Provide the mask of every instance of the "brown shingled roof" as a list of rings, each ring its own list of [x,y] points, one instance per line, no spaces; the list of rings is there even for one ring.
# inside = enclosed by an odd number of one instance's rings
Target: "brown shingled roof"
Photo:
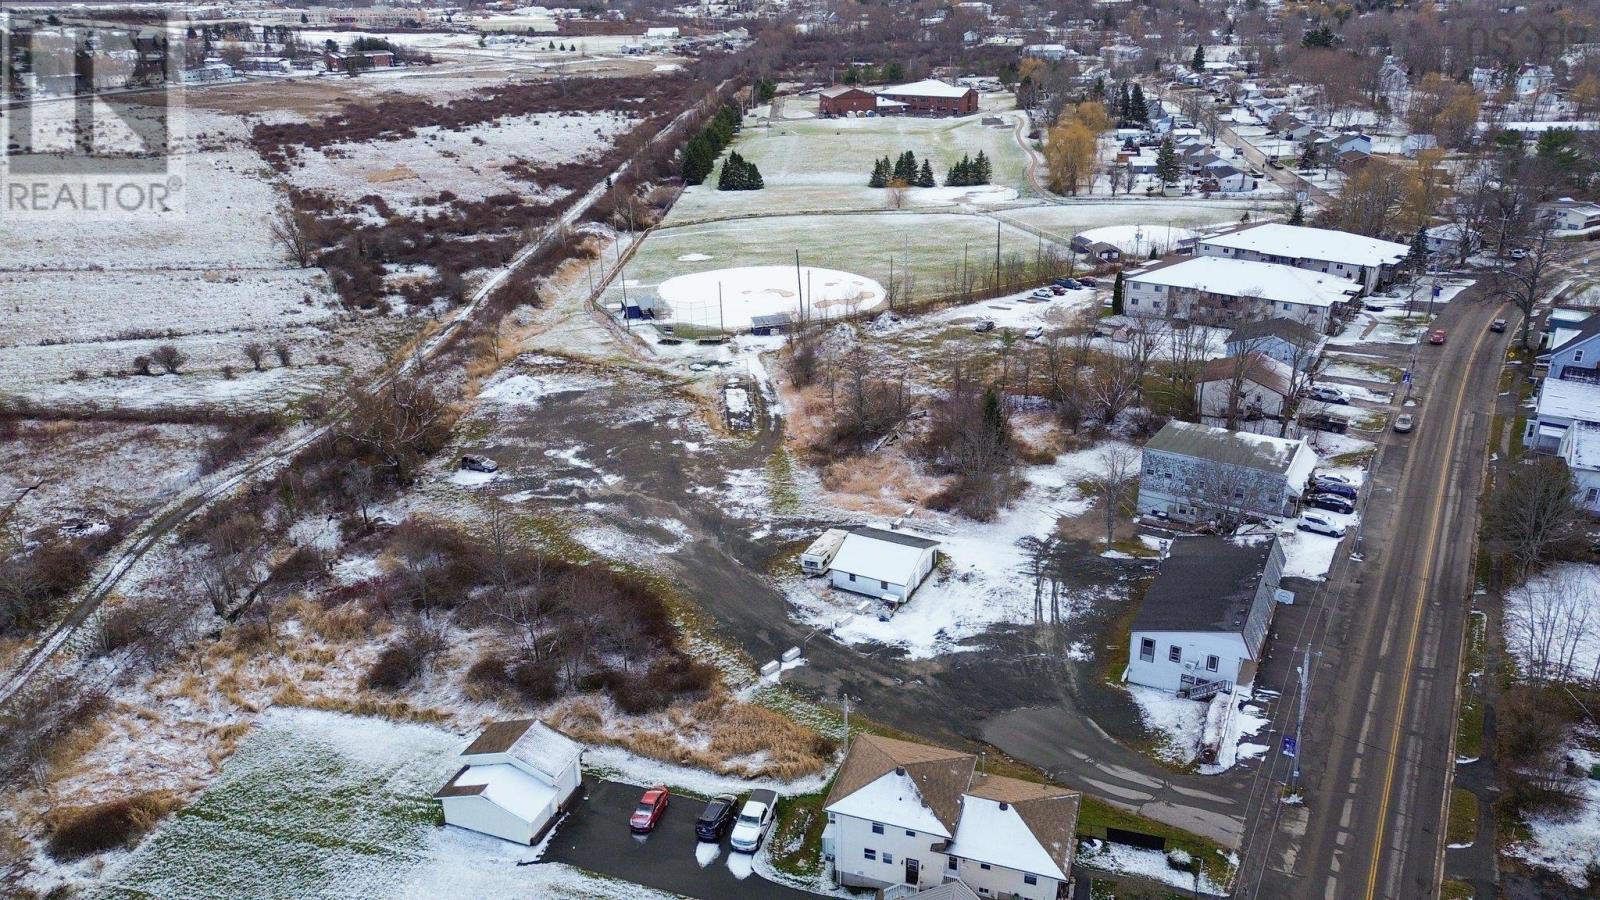
[[[1197,384],[1219,381],[1231,381],[1243,366],[1242,374],[1245,379],[1287,398],[1292,392],[1290,369],[1286,365],[1261,353],[1246,353],[1243,361],[1237,355],[1211,360],[1203,367],[1195,380]]]
[[[506,753],[516,742],[534,723],[535,719],[519,719],[492,723],[463,751],[463,755]]]
[[[897,768],[903,767],[916,785],[926,805],[939,821],[953,833],[959,819],[961,797],[972,777],[976,761],[972,754],[862,733],[854,739],[824,804],[825,808],[850,795]]]
[[[471,766],[463,766],[450,780],[432,796],[436,799],[461,796],[474,796],[480,794],[486,789],[487,785],[483,784],[471,785],[457,785],[457,781]]]

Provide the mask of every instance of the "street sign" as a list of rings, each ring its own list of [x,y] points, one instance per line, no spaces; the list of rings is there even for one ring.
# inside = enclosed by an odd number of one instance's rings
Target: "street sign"
[[[1297,738],[1292,736],[1285,735],[1282,739],[1282,755],[1289,757],[1295,757],[1297,754]]]

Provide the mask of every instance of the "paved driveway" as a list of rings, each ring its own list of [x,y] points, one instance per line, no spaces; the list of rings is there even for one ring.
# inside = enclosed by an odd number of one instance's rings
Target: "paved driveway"
[[[571,864],[596,873],[703,900],[719,900],[736,897],[746,900],[808,900],[818,895],[771,882],[750,871],[750,855],[732,854],[725,839],[715,848],[699,845],[694,835],[694,821],[705,804],[690,797],[674,796],[654,833],[643,837],[632,835],[627,826],[627,818],[642,791],[640,786],[586,779],[587,798],[579,802],[557,830],[545,852],[542,860]]]

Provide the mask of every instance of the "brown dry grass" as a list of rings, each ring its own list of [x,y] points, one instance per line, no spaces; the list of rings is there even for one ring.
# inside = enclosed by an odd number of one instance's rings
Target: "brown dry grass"
[[[284,604],[284,611],[297,620],[308,630],[324,641],[338,643],[352,643],[368,637],[372,631],[373,617],[369,610],[357,601],[351,601],[330,608],[326,608],[310,600],[297,596]]]
[[[657,721],[629,724],[613,717],[609,722],[594,702],[585,698],[569,702],[551,712],[550,724],[577,740],[589,743],[616,745],[645,757],[742,777],[769,776],[789,780],[822,771],[834,751],[831,742],[799,724],[762,707],[736,701],[719,689],[710,697],[695,704],[670,706],[665,715],[672,728],[663,730]],[[708,737],[705,749],[683,743],[682,739]],[[763,753],[758,761],[749,758]]]
[[[297,707],[362,716],[379,717],[430,724],[439,724],[451,721],[451,714],[442,710],[415,706],[403,699],[379,697],[359,691],[348,697],[308,696],[292,683],[279,690],[272,699],[272,705]]]
[[[898,515],[910,506],[922,506],[926,500],[944,487],[944,480],[924,474],[900,453],[888,449],[871,456],[850,458],[830,464],[820,473],[823,487],[837,495],[829,499],[843,508],[886,515]]]
[[[181,799],[171,791],[158,790],[83,807],[63,807],[52,810],[45,815],[44,824],[51,833],[49,845],[52,855],[59,859],[74,859],[119,846],[131,848],[162,819],[183,805]]]

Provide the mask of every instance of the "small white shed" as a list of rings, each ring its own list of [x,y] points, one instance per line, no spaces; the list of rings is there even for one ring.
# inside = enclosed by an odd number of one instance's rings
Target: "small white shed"
[[[938,556],[938,542],[901,531],[861,527],[849,531],[830,564],[832,586],[840,589],[872,597],[902,601],[908,598],[932,571]]]
[[[521,844],[536,844],[581,789],[580,745],[534,719],[493,722],[460,755],[464,765],[434,796],[442,805],[446,824],[466,828]]]

